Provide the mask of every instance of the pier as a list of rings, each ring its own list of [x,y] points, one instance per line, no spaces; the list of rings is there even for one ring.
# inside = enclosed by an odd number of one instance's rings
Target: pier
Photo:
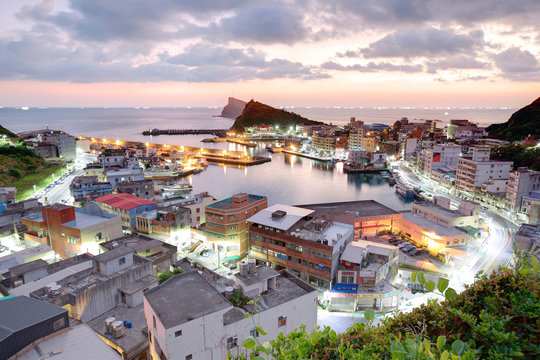
[[[227,129],[151,129],[153,130],[143,131],[142,134],[146,136],[169,135],[212,135],[220,137],[226,137]]]

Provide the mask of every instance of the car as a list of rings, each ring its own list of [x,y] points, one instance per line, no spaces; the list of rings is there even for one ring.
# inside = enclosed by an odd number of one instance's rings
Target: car
[[[205,255],[207,251],[207,249],[202,249],[204,250],[200,251],[199,255],[201,256],[205,256]]]
[[[398,239],[398,240],[394,242],[394,245],[398,246],[406,241],[402,239]]]
[[[406,253],[407,252],[410,250],[412,250],[412,247],[410,246],[405,246],[400,248],[401,251]]]
[[[411,256],[416,256],[420,254],[422,252],[417,249],[415,249],[413,250],[408,253]]]
[[[409,246],[411,247],[406,247],[404,250],[404,252],[409,253],[416,250],[417,248],[414,246]]]
[[[0,244],[0,253],[8,250],[10,249],[6,246]]]
[[[399,247],[400,249],[404,247],[410,246],[411,244],[405,241],[403,242],[402,242],[398,245],[398,249]]]

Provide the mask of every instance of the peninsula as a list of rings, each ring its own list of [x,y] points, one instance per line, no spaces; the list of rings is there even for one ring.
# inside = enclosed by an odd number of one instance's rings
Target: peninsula
[[[234,119],[241,115],[247,103],[244,101],[233,97],[229,97],[227,105],[224,107],[221,113],[220,117],[230,118]]]

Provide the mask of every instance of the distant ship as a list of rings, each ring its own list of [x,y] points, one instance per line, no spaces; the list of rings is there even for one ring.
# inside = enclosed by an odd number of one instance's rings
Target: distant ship
[[[29,110],[29,107],[25,106],[21,107],[21,110]]]

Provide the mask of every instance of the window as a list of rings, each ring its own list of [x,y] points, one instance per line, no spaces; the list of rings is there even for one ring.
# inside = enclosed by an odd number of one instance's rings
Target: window
[[[254,328],[250,330],[250,336],[254,338],[260,337],[259,336],[259,334],[256,328]]]
[[[236,215],[229,215],[228,218],[229,221],[236,220]]]
[[[278,319],[278,327],[281,327],[286,325],[287,317],[288,316],[280,316]]]
[[[230,240],[234,240],[238,238],[238,235],[236,234],[232,234],[234,235],[229,235],[228,238]]]
[[[127,262],[126,261],[125,257],[123,257],[119,259],[119,265],[123,265]]]
[[[188,354],[190,355],[186,355],[185,360],[192,360],[193,359],[192,354]]]
[[[182,330],[179,330],[175,332],[175,337],[178,337],[182,335]]]
[[[153,316],[153,324],[154,330],[156,327],[156,319],[154,315]]]
[[[196,208],[196,213],[200,213],[200,208]]]
[[[290,243],[287,246],[289,249],[300,252],[303,252],[303,248],[302,246]]]
[[[227,228],[230,230],[235,230],[239,227],[236,225],[232,225]]]
[[[65,327],[66,324],[65,319],[66,318],[62,318],[57,320],[53,323],[53,330],[56,331],[61,329]]]
[[[236,336],[232,336],[234,337],[229,337],[227,340],[227,349],[231,349],[238,346],[238,337]]]
[[[79,238],[75,238],[75,237],[68,236],[68,243],[71,244],[77,244],[80,240]]]

